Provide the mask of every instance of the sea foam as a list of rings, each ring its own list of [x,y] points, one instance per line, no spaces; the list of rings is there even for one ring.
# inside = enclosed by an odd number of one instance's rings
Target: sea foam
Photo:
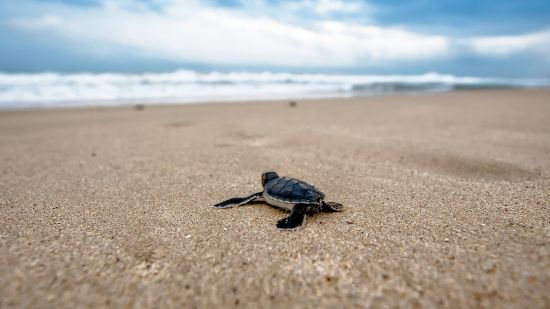
[[[115,105],[142,103],[180,103],[222,101],[235,101],[316,98],[361,96],[397,93],[440,92],[460,89],[483,88],[550,87],[550,79],[518,79],[463,77],[433,73],[418,75],[352,75],[306,74],[262,72],[214,72],[204,73],[188,70],[180,70],[175,72],[163,73],[125,74],[119,73],[79,73],[75,74],[47,73],[24,74],[18,73],[0,73],[0,108],[14,108]]]

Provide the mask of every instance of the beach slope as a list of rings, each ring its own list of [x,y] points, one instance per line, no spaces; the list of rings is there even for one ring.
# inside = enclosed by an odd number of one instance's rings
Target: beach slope
[[[294,108],[285,102],[206,104],[128,108],[104,108],[0,112],[0,307],[93,307],[138,305],[142,307],[279,307],[396,306],[549,308],[550,300],[550,89],[475,91],[440,94],[376,97],[298,102]],[[287,213],[261,204],[219,210],[211,205],[230,197],[246,195],[261,190],[260,174],[269,169],[313,183],[327,195],[327,199],[344,203],[344,212],[309,216],[305,228],[294,232],[276,230],[275,223]]]

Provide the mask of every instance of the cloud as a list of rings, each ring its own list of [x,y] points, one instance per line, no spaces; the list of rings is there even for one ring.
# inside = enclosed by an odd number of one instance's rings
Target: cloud
[[[42,31],[41,35],[55,34],[74,44],[114,45],[134,49],[144,54],[179,61],[188,61],[217,64],[301,67],[338,67],[358,64],[367,65],[381,61],[394,61],[444,56],[449,46],[445,37],[434,35],[424,35],[401,29],[370,26],[349,22],[320,19],[305,26],[284,22],[268,16],[258,16],[239,11],[204,5],[196,1],[184,2],[164,0],[156,3],[162,10],[153,10],[143,4],[137,5],[132,2],[119,0],[105,2],[100,6],[93,8],[67,7],[40,17],[28,18],[15,17],[10,24],[14,28],[27,31]],[[313,5],[320,14],[357,10],[356,4],[323,0],[319,1],[306,1],[302,5]]]
[[[550,30],[522,35],[506,36],[481,37],[469,39],[466,43],[475,53],[488,56],[494,56],[503,57],[523,53],[534,53],[550,59]]]
[[[36,33],[42,37],[52,36],[62,44],[79,48],[86,47],[87,52],[99,52],[103,57],[110,49],[123,50],[153,58],[186,63],[204,63],[216,65],[274,66],[304,68],[313,67],[322,68],[365,67],[406,62],[440,60],[456,56],[457,52],[503,57],[520,53],[540,53],[547,57],[550,53],[550,31],[516,36],[453,38],[442,35],[419,33],[403,27],[384,27],[354,19],[332,18],[333,14],[362,14],[367,16],[373,12],[364,2],[331,0],[311,0],[273,4],[260,0],[243,0],[241,4],[246,9],[226,8],[195,0],[184,1],[166,0],[133,1],[125,0],[104,0],[95,6],[75,6],[58,3],[54,5],[40,4],[43,15],[13,16],[8,24],[12,29]],[[317,17],[301,15],[305,11],[314,11]],[[294,15],[292,21],[276,17]]]

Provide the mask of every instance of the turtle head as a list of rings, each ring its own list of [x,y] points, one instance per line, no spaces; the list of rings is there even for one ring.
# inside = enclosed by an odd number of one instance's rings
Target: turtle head
[[[262,186],[265,187],[266,183],[270,181],[279,177],[279,176],[276,172],[270,171],[262,174]]]

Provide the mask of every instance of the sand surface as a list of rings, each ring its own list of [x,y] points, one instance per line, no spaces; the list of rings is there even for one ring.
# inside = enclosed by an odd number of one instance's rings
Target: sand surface
[[[0,307],[117,307],[129,305],[143,307],[282,307],[375,307],[384,306],[549,308],[550,300],[550,90],[506,90],[300,102],[293,108],[284,102],[145,107],[142,111],[128,107],[72,110],[0,112]],[[305,227],[297,232],[278,231],[274,223],[287,215],[284,211],[260,204],[220,210],[212,207],[216,201],[260,191],[260,173],[269,169],[313,183],[331,199],[345,204],[345,212],[310,216]]]

